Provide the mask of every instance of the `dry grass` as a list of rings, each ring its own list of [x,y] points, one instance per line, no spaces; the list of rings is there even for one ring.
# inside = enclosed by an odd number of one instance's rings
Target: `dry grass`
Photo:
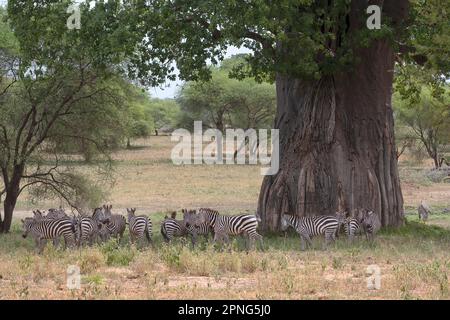
[[[143,213],[151,214],[155,225],[155,246],[140,250],[129,246],[126,241],[118,247],[113,240],[100,246],[66,251],[48,246],[42,255],[35,255],[31,240],[22,240],[17,220],[10,235],[0,235],[0,298],[25,299],[210,299],[218,298],[233,299],[364,299],[449,299],[450,247],[450,214],[441,214],[443,207],[450,207],[450,185],[434,184],[419,187],[411,182],[403,186],[409,224],[399,230],[384,230],[373,246],[360,239],[351,245],[342,239],[325,251],[321,250],[321,241],[317,238],[314,250],[301,252],[298,236],[265,236],[265,251],[244,252],[242,241],[236,241],[231,252],[219,252],[209,244],[203,242],[195,250],[180,242],[170,245],[162,243],[158,223],[166,211],[184,207],[211,206],[229,213],[255,209],[261,179],[258,166],[193,166],[175,167],[168,161],[172,144],[167,137],[152,137],[149,141],[137,142],[145,147],[116,153],[117,183],[111,188],[110,199],[117,211],[124,213],[123,208],[133,206]],[[66,286],[66,270],[69,265],[80,266],[82,274],[81,290],[69,290]],[[366,270],[373,263],[381,268],[381,290],[368,290]],[[433,212],[427,225],[417,222],[415,205],[422,199],[433,205]],[[29,203],[21,203],[22,215],[28,214]]]

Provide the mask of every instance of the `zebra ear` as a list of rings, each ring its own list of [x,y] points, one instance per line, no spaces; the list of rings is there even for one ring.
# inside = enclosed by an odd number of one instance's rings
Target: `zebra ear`
[[[24,219],[21,219],[21,222],[24,223]]]
[[[176,217],[176,213],[177,215],[176,211],[173,211],[171,214],[171,216],[174,220]]]

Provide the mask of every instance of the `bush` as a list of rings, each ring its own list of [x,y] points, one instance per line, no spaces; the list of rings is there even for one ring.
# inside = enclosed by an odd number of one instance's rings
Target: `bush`
[[[134,258],[136,254],[136,250],[132,248],[119,247],[115,239],[110,239],[109,241],[102,245],[102,252],[106,259],[106,264],[109,266],[128,266]]]
[[[86,273],[86,274],[96,270],[102,266],[105,265],[106,261],[105,256],[99,251],[95,249],[90,249],[82,253],[80,264],[80,268],[82,273]]]

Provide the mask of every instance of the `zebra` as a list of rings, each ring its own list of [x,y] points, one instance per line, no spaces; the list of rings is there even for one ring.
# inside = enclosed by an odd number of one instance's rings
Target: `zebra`
[[[352,242],[355,236],[356,235],[361,234],[363,231],[362,227],[358,219],[356,218],[350,217],[345,220],[344,227],[345,233],[347,236],[349,241]]]
[[[97,225],[98,229],[98,237],[99,237],[101,241],[107,241],[109,237],[109,231],[107,227],[107,224],[109,220],[106,216],[104,208],[107,206],[102,206],[104,207],[99,207],[95,208],[93,213],[92,215],[92,219],[94,220]]]
[[[376,214],[372,211],[366,211],[361,221],[362,230],[363,230],[366,236],[366,239],[373,242],[374,238],[374,235],[377,233],[381,226],[381,223],[379,218],[377,214]]]
[[[23,232],[22,236],[25,238],[30,234],[34,238],[36,245],[39,254],[41,254],[46,244],[46,239],[53,239],[57,238],[61,236],[65,238],[65,248],[69,246],[73,246],[75,243],[75,226],[72,220],[68,219],[53,219],[55,220],[47,219],[37,220],[33,218],[29,217],[21,220]]]
[[[202,223],[197,226],[196,230],[198,235],[203,235],[207,238],[210,233],[214,236],[214,229],[217,218],[219,216],[219,212],[215,210],[208,208],[201,208],[198,210],[199,214],[207,216],[206,217],[206,222]]]
[[[214,242],[224,242],[229,243],[229,235],[241,235],[245,237],[247,241],[247,251],[249,248],[249,241],[252,247],[256,239],[258,240],[262,248],[263,246],[262,237],[256,230],[258,225],[258,221],[256,215],[251,215],[245,214],[229,216],[219,214],[216,217],[214,224]]]
[[[111,236],[115,237],[118,241],[120,243],[126,228],[126,221],[125,217],[119,214],[112,214],[111,209],[112,209],[112,205],[106,206],[104,204],[103,208],[105,217],[103,222],[104,222],[107,232],[107,239]]]
[[[151,243],[152,233],[152,225],[151,221],[148,217],[143,215],[137,216],[135,214],[136,208],[127,209],[128,217],[128,223],[130,235],[130,240],[132,244],[136,241],[141,242],[146,238],[149,243]]]
[[[189,233],[184,220],[176,220],[176,212],[172,212],[171,217],[169,217],[166,215],[164,220],[161,225],[161,233],[163,237],[166,242],[170,242],[174,237],[180,237],[187,236]]]
[[[183,221],[184,225],[187,230],[187,233],[191,235],[191,239],[193,246],[195,246],[196,240],[198,235],[203,235],[207,238],[211,230],[210,223],[208,220],[208,212],[204,210],[202,213],[197,213],[197,210],[192,210],[182,209],[183,217]]]
[[[96,208],[95,208],[93,213],[92,216],[93,219],[98,222],[102,222],[106,219],[106,215],[105,214],[104,208],[100,207]]]
[[[319,216],[299,217],[287,214],[283,214],[281,218],[281,227],[282,231],[286,231],[291,226],[300,235],[301,241],[301,250],[305,250],[305,242],[310,247],[312,247],[311,237],[319,235],[325,235],[325,247],[332,241],[336,240],[336,232],[340,225],[344,223],[345,215],[339,214],[335,216]]]
[[[76,234],[77,244],[82,245],[85,243],[89,243],[89,245],[93,245],[100,235],[100,228],[104,225],[100,222],[98,222],[91,217],[79,216],[77,223]]]

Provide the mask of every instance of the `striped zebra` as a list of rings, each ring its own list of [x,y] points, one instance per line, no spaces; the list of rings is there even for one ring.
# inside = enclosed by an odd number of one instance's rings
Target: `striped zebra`
[[[175,237],[182,237],[186,236],[190,234],[187,229],[184,220],[176,220],[176,212],[173,212],[171,216],[172,217],[165,216],[165,218],[161,225],[161,233],[163,237],[166,242],[170,242]]]
[[[205,210],[203,213],[197,213],[197,210],[192,210],[182,209],[183,217],[183,221],[184,225],[187,230],[188,234],[190,234],[193,246],[195,246],[196,241],[198,235],[203,235],[207,238],[211,230],[210,223],[208,220],[208,214]]]
[[[150,219],[146,216],[142,215],[136,216],[135,214],[136,208],[127,209],[128,217],[128,221],[130,236],[130,240],[132,244],[137,240],[138,242],[142,243],[145,237],[150,244],[152,240],[152,224]]]
[[[339,226],[345,222],[343,215],[331,216],[319,216],[299,217],[291,215],[283,214],[281,218],[281,231],[286,231],[290,226],[300,235],[301,241],[301,249],[305,251],[305,242],[310,247],[312,247],[312,242],[311,237],[319,235],[325,235],[325,247],[332,241],[334,241],[336,237],[336,233]]]
[[[366,211],[363,216],[361,223],[362,229],[366,235],[366,239],[373,242],[374,239],[374,235],[377,233],[381,226],[381,222],[377,214],[376,214],[372,211]]]
[[[103,222],[106,218],[106,216],[104,208],[100,207],[96,208],[95,207],[93,214],[92,213],[92,218],[97,222]]]
[[[219,215],[216,217],[214,225],[214,241],[222,243],[223,242],[229,243],[229,235],[242,235],[246,240],[246,246],[248,251],[250,246],[253,247],[255,241],[258,240],[262,248],[263,247],[262,236],[256,231],[258,224],[257,216],[253,215],[241,214],[243,215],[232,215],[234,216]]]
[[[48,239],[55,239],[59,237],[63,237],[65,241],[65,248],[69,246],[73,246],[75,243],[75,227],[74,222],[70,219],[46,219],[38,220],[29,217],[22,220],[23,238],[25,238],[30,234],[34,238],[36,245],[39,254],[41,254],[45,246]]]
[[[96,240],[97,241],[100,234],[100,228],[99,224],[102,225],[102,223],[95,220],[91,217],[84,216],[80,216],[77,220],[76,234],[77,244],[82,245],[87,243],[92,246]]]
[[[352,242],[355,236],[361,234],[363,230],[362,231],[362,227],[359,221],[355,218],[350,217],[346,219],[344,225],[345,234],[347,235],[349,241]]]
[[[120,243],[126,228],[126,221],[125,217],[119,214],[112,214],[111,209],[112,209],[112,205],[108,205],[110,206],[103,206],[105,217],[104,221],[107,232],[107,237],[115,237],[118,241]]]
[[[198,214],[205,215],[206,219],[207,220],[203,223],[199,224],[196,228],[198,236],[199,235],[204,235],[207,239],[209,234],[212,234],[214,239],[214,229],[217,218],[219,216],[219,212],[215,210],[208,208],[201,208],[198,210]]]
[[[98,237],[99,237],[101,241],[107,241],[109,237],[109,231],[107,227],[107,222],[109,221],[107,218],[103,207],[99,207],[94,209],[94,211],[92,215],[92,219],[96,222],[98,229]]]

